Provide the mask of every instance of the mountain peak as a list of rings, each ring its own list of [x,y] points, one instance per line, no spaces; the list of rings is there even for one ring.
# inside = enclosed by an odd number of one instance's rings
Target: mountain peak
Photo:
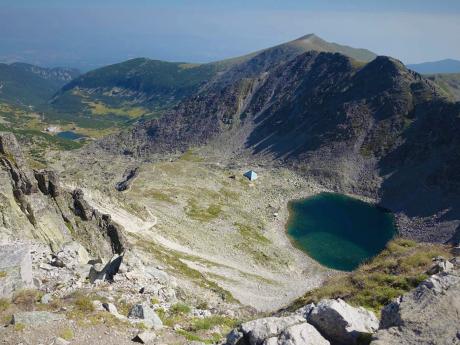
[[[300,37],[294,41],[309,40],[311,40],[316,38],[317,39],[321,39],[320,37],[313,33],[311,33]]]

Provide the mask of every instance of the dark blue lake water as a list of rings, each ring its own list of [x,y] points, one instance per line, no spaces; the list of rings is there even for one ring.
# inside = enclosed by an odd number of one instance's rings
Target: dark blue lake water
[[[72,131],[64,131],[58,133],[57,136],[64,139],[72,140],[76,140],[85,137]]]
[[[396,229],[393,215],[383,209],[356,199],[339,194],[329,193],[322,193],[310,198],[289,202],[290,217],[286,229],[296,245],[314,259],[326,267],[346,271],[352,271],[365,261],[373,257],[383,250],[388,242],[396,234]]]

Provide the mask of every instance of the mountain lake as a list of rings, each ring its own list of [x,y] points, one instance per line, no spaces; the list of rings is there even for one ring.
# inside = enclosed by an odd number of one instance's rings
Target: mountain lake
[[[332,193],[321,193],[309,198],[289,202],[289,220],[287,226],[287,231],[295,245],[321,264],[332,269],[347,271],[352,271],[362,263],[380,253],[397,232],[393,214],[374,205],[344,195]]]

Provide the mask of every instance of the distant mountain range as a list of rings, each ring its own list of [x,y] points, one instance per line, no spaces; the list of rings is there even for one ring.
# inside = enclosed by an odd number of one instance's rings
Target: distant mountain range
[[[326,42],[314,34],[310,34],[289,42],[277,46],[236,58],[205,64],[176,63],[139,58],[97,69],[82,75],[65,86],[52,101],[53,106],[60,112],[77,112],[89,115],[93,114],[96,107],[105,110],[105,115],[118,113],[127,107],[141,107],[137,113],[150,114],[169,108],[194,93],[207,82],[213,79],[218,79],[223,72],[232,69],[234,74],[248,75],[248,73],[257,74],[260,70],[260,64],[244,64],[258,55],[268,65],[288,60],[307,51],[338,52],[359,61],[368,62],[377,56],[373,53],[364,49],[358,49],[333,43]],[[239,71],[239,66],[244,69]]]
[[[4,64],[0,63],[0,100],[17,105],[27,106],[31,105],[35,106],[46,102],[64,85],[79,75],[79,71],[74,69],[62,68],[44,68],[28,64],[22,63]]]
[[[419,64],[411,64],[407,65],[408,68],[413,70],[421,74],[427,74],[450,73],[460,73],[460,61],[452,59],[445,59],[438,61],[421,63]]]

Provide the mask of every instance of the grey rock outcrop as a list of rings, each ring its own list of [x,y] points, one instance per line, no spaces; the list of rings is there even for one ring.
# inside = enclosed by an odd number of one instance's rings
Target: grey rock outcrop
[[[453,264],[442,257],[438,257],[433,260],[434,261],[434,265],[432,266],[428,272],[428,273],[432,275],[435,274],[442,272],[447,272],[451,271],[454,267],[454,265]]]
[[[116,307],[113,303],[103,303],[102,305],[104,309],[110,313],[111,314],[118,319],[125,319],[126,317],[120,314],[119,313]]]
[[[70,343],[70,341],[68,341],[62,338],[58,337],[56,337],[53,343],[53,345],[69,345]]]
[[[123,256],[115,254],[104,266],[102,263],[97,263],[90,268],[89,275],[89,280],[93,283],[99,280],[103,280],[112,281],[114,277],[118,272],[120,266],[123,260]]]
[[[163,324],[161,320],[154,310],[147,305],[143,304],[135,304],[131,309],[128,314],[128,318],[133,319],[138,319],[142,321],[147,326],[155,329],[159,329],[163,327]]]
[[[347,345],[357,345],[370,338],[372,334],[376,332],[379,326],[379,322],[376,316],[371,312],[363,308],[355,308],[340,299],[334,300],[326,299],[320,301],[310,312],[307,317],[308,322],[312,324],[323,336],[334,344]]]
[[[125,171],[122,181],[118,182],[115,187],[117,191],[124,191],[128,190],[136,178],[138,177],[139,173],[139,167],[134,167],[136,168],[130,168]]]
[[[44,170],[40,171],[34,170],[34,176],[37,181],[38,187],[44,195],[49,195],[54,198],[58,197],[61,193],[60,188],[59,177],[56,172],[49,170]]]
[[[407,345],[447,345],[460,344],[460,331],[458,315],[460,315],[460,277],[458,271],[448,273],[443,272],[431,277],[419,285],[415,290],[400,297],[383,309],[380,329],[373,338],[372,345],[390,345],[394,344]]]
[[[54,248],[58,248],[61,244],[70,239],[67,227],[63,221],[61,213],[55,203],[49,195],[43,194],[33,173],[22,154],[20,145],[13,134],[0,132],[0,234],[10,239],[36,238],[48,243]]]
[[[14,314],[12,320],[12,324],[34,325],[38,325],[56,321],[60,321],[65,319],[64,315],[43,311],[34,311],[30,312],[19,312]]]
[[[307,323],[303,323],[295,325],[289,327],[281,333],[274,345],[329,345],[330,343],[311,325]],[[269,345],[268,341],[266,345]]]
[[[137,334],[132,340],[132,341],[143,344],[147,344],[152,343],[156,338],[156,334],[153,332],[145,331]]]
[[[269,317],[244,323],[230,333],[227,338],[227,345],[276,345],[312,344],[325,345],[329,344],[314,328],[306,322],[305,318],[299,315],[293,315],[285,317]]]
[[[27,245],[12,244],[10,245],[0,245],[0,297],[10,297],[16,290],[33,287],[32,263],[30,253],[30,247]]]

